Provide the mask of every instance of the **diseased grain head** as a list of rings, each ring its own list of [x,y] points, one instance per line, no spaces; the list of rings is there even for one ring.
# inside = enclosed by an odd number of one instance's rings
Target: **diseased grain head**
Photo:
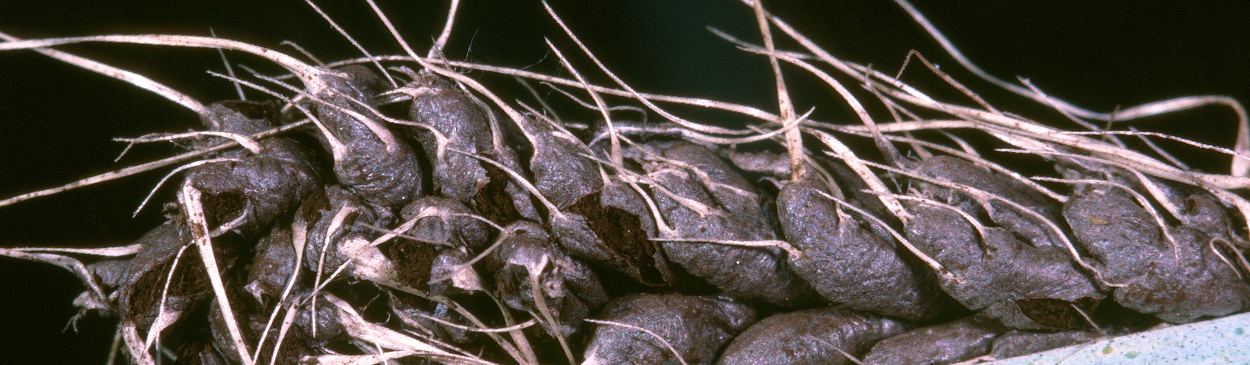
[[[2,104],[33,98],[41,110],[11,109],[26,141],[7,142],[17,183],[0,189],[0,255],[57,265],[78,277],[77,320],[117,332],[114,353],[141,364],[181,361],[232,363],[369,363],[395,359],[461,364],[616,363],[640,354],[656,361],[708,364],[803,359],[819,362],[886,362],[904,346],[923,360],[957,361],[1019,354],[1106,335],[1128,334],[1162,321],[1181,323],[1244,311],[1250,306],[1247,173],[1250,150],[1246,113],[1230,88],[1175,86],[1214,94],[1140,103],[1174,95],[1144,92],[1117,77],[1137,71],[1094,72],[1074,65],[1065,75],[1103,75],[1089,99],[1032,70],[1064,62],[1015,58],[997,65],[979,50],[960,49],[972,34],[1039,33],[1028,21],[956,21],[942,9],[896,4],[819,4],[757,1],[700,6],[561,2],[503,5],[486,2],[308,4],[278,11],[254,3],[236,4],[229,14],[262,16],[265,22],[200,25],[226,10],[211,3],[181,16],[177,4],[147,4],[141,11],[179,20],[145,29],[78,28],[52,34],[1,19],[0,69],[38,77],[8,84]],[[126,143],[127,155],[106,166],[83,138],[100,132]],[[112,105],[94,105],[96,84],[118,84],[164,104],[132,99]],[[93,249],[57,248],[77,229],[100,235],[107,226],[129,244],[90,242]],[[1160,127],[1137,120],[1208,120],[1211,128]],[[124,108],[157,125],[107,122]],[[1033,40],[1002,45],[997,53],[1016,55],[1015,43],[1041,47],[1053,43]],[[1049,53],[1088,58],[1089,47],[1070,46]],[[1215,68],[1229,82],[1250,80],[1243,71]],[[114,205],[128,213],[140,204],[136,221],[117,221]],[[72,67],[57,71],[25,71],[60,62]],[[178,63],[170,74],[147,60]],[[82,88],[54,86],[67,74]],[[1189,133],[1185,129],[1219,129],[1215,137]],[[1078,25],[1115,23],[1110,15]],[[59,223],[52,230],[23,216]],[[116,79],[89,79],[80,68]],[[160,183],[144,172],[164,169]],[[40,191],[47,178],[62,186]]]

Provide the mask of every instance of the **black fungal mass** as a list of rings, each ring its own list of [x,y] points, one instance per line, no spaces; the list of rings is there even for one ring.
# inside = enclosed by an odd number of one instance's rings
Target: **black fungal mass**
[[[810,302],[817,294],[809,285],[790,270],[780,249],[745,247],[715,243],[699,243],[697,239],[752,241],[777,239],[776,231],[763,213],[761,193],[705,147],[688,143],[679,143],[670,145],[645,146],[662,148],[662,156],[671,162],[657,161],[651,164],[649,175],[662,187],[673,194],[656,193],[652,196],[677,238],[693,239],[697,242],[663,242],[662,246],[671,261],[722,290],[727,295],[744,300],[765,302],[774,305],[791,307]]]
[[[1008,329],[991,319],[975,315],[947,323],[915,329],[880,341],[863,357],[863,363],[877,365],[900,364],[952,364],[972,359],[989,353],[994,340]]]
[[[399,208],[423,192],[422,167],[412,147],[405,143],[386,143],[387,139],[396,140],[395,136],[387,129],[370,128],[367,122],[379,127],[383,125],[373,112],[360,104],[372,105],[373,101],[382,90],[384,83],[377,74],[361,66],[348,66],[339,70],[342,74],[329,74],[320,78],[329,86],[326,95],[317,95],[325,99],[325,103],[314,104],[317,116],[346,147],[340,159],[334,163],[334,172],[340,182],[369,203],[390,208]]]
[[[737,335],[758,320],[756,311],[747,305],[720,298],[676,295],[630,294],[609,303],[594,317],[598,320],[616,324],[595,324],[584,351],[585,364],[658,364],[677,363],[679,355],[687,364],[712,364],[722,347]]]
[[[555,129],[545,121],[523,118],[516,123],[531,144],[532,154],[528,162],[528,167],[533,176],[534,186],[558,208],[565,208],[587,195],[599,191],[602,187],[603,181],[598,172],[598,168],[595,162],[583,156],[592,153],[583,143],[565,131]]]
[[[654,286],[662,286],[668,283],[668,277],[672,275],[667,268],[667,261],[656,243],[643,225],[643,220],[651,218],[643,213],[637,194],[623,189],[619,185],[609,191],[625,195],[607,203],[601,202],[601,196],[609,190],[593,193],[585,196],[564,210],[565,219],[553,219],[552,228],[556,237],[571,256],[606,266],[643,284]],[[617,207],[622,203],[632,205],[632,212]],[[607,205],[614,202],[619,205]]]
[[[949,270],[954,277],[940,276],[942,289],[969,309],[980,310],[1014,328],[1037,329],[1067,329],[1083,326],[1085,321],[1080,311],[1091,312],[1104,295],[1083,272],[1078,269],[1069,252],[1060,246],[1050,244],[1046,234],[1036,232],[1036,223],[1005,224],[1001,227],[987,226],[976,218],[985,208],[979,201],[1005,199],[1021,205],[1033,204],[1026,194],[1001,182],[1004,178],[995,176],[965,161],[934,157],[924,164],[921,171],[937,180],[956,184],[992,194],[998,198],[970,198],[973,193],[921,183],[923,194],[950,205],[915,204],[909,210],[913,217],[906,228],[906,237],[918,248]],[[1012,220],[1021,221],[1030,219],[1021,214],[994,213],[995,222]],[[986,204],[990,212],[1009,212],[1016,208],[990,202]],[[1046,208],[1036,207],[1037,211],[1045,213]]]
[[[118,277],[117,302],[123,322],[133,323],[139,329],[148,329],[157,318],[166,286],[169,286],[168,295],[165,299],[165,311],[173,313],[181,313],[189,310],[199,302],[211,297],[211,292],[204,272],[184,263],[173,270],[172,281],[169,280],[174,261],[180,249],[192,242],[191,232],[184,224],[171,220],[148,232],[136,242],[142,246],[141,250],[132,258]],[[186,252],[179,261],[188,262],[198,259],[198,252]]]
[[[345,251],[342,246],[353,241],[369,241],[378,234],[364,225],[387,226],[387,219],[378,216],[361,198],[338,186],[329,186],[322,191],[316,192],[307,199],[300,208],[304,221],[310,224],[304,254],[304,267],[314,273],[331,274],[340,266],[346,263],[353,253]]]
[[[538,315],[542,311],[549,311],[562,335],[567,336],[577,331],[583,319],[587,318],[591,312],[606,303],[608,298],[597,276],[589,267],[561,252],[546,238],[548,234],[535,224],[522,221],[504,228],[512,234],[503,240],[487,261],[488,271],[495,272],[496,295],[512,308]]]
[[[486,153],[492,149],[493,136],[485,114],[470,98],[468,94],[460,90],[444,79],[431,75],[420,75],[406,87],[417,90],[410,108],[411,121],[427,124],[429,128],[417,127],[411,128],[431,163],[435,189],[441,195],[467,202],[490,182],[485,166],[473,157],[446,150],[452,149],[470,153]]]
[[[1055,246],[1034,247],[1020,241],[1002,228],[984,227],[984,240],[977,230],[962,216],[944,208],[917,206],[911,210],[914,216],[907,229],[907,237],[922,251],[928,253],[952,273],[957,279],[941,278],[942,289],[970,309],[981,310],[1014,328],[1051,329],[1064,329],[1083,326],[1083,318],[1072,306],[1077,306],[1086,312],[1090,311],[1103,296],[1084,274],[1075,268],[1066,252]]]
[[[839,217],[833,201],[823,196],[826,192],[815,182],[802,181],[788,184],[782,188],[777,199],[778,217],[787,241],[803,252],[802,256],[788,258],[794,272],[807,281],[828,300],[846,307],[914,320],[929,319],[952,307],[950,301],[937,284],[937,279],[931,271],[913,269],[897,254],[893,245],[861,227],[860,223],[847,216]]]
[[[801,310],[773,315],[750,327],[731,342],[717,361],[717,365],[768,365],[772,364],[805,365],[853,365],[855,357],[866,351],[879,340],[900,334],[907,330],[907,324],[894,319],[857,311],[831,308]]]
[[[404,221],[418,219],[417,224],[407,232],[409,236],[424,242],[450,246],[460,246],[480,251],[487,247],[493,234],[487,224],[471,216],[473,212],[467,207],[455,199],[431,196],[418,198],[403,208],[400,215]]]
[[[1076,239],[1095,261],[1095,268],[1106,282],[1119,285],[1111,289],[1117,302],[1127,308],[1154,315],[1166,321],[1180,323],[1193,321],[1204,316],[1221,316],[1239,311],[1250,306],[1250,287],[1225,257],[1236,255],[1212,244],[1217,240],[1230,240],[1219,223],[1228,219],[1223,210],[1211,209],[1215,202],[1202,194],[1189,197],[1187,220],[1199,225],[1161,226],[1130,194],[1120,188],[1105,186],[1087,186],[1078,191],[1065,205],[1063,213]]]
[[[950,199],[952,204],[975,216],[988,215],[993,222],[1010,231],[1022,240],[1035,246],[1057,245],[1052,239],[1054,233],[1043,222],[1006,202],[1024,207],[1025,211],[1032,212],[1044,219],[1053,222],[1058,220],[1060,211],[1058,206],[1049,202],[1045,197],[1018,181],[1003,175],[991,172],[968,161],[948,156],[939,155],[922,162],[915,172],[927,177],[977,189],[996,197],[987,202],[988,207],[979,204],[978,200],[957,190],[949,193],[954,195],[949,197],[946,189],[934,188],[922,183],[918,185],[928,196],[941,197],[943,201]]]
[[[252,238],[266,231],[269,225],[292,210],[317,187],[320,173],[314,162],[312,152],[298,142],[288,138],[272,138],[259,141],[260,151],[253,156],[244,152],[229,152],[220,157],[230,160],[198,166],[186,176],[193,187],[201,191],[210,227],[227,228]],[[214,131],[248,135],[262,132],[277,127],[278,110],[275,104],[238,101],[212,103],[202,121]]]
[[[1018,330],[1014,330],[998,336],[993,342],[990,354],[997,359],[1004,359],[1097,340],[1102,337],[1098,332],[1084,330],[1072,330],[1052,332],[1038,332]]]

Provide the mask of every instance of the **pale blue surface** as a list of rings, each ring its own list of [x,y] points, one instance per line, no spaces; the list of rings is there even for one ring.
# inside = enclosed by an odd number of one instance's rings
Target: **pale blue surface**
[[[1176,326],[1136,334],[1099,340],[1094,342],[987,363],[994,365],[1104,364],[1219,364],[1250,365],[1250,312],[1213,320]]]

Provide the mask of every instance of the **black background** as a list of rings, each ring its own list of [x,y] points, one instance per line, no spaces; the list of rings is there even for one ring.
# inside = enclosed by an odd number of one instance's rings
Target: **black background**
[[[1223,94],[1250,101],[1250,1],[1111,1],[983,2],[919,2],[915,5],[972,60],[999,78],[1027,77],[1050,94],[1097,111],[1190,94]],[[0,52],[0,198],[74,181],[118,167],[112,161],[124,145],[109,138],[197,129],[198,117],[174,103],[134,87],[27,51]],[[750,8],[729,0],[651,1],[553,1],[553,6],[611,69],[640,91],[710,98],[775,110],[775,96],[765,58],[741,53],[703,29],[708,24],[755,42],[759,39]],[[278,42],[292,40],[327,62],[360,55],[301,1],[145,1],[81,3],[7,0],[0,7],[0,31],[24,38],[111,34],[161,33],[207,35],[211,26],[217,35],[293,53]],[[103,363],[112,334],[112,322],[93,317],[80,322],[80,333],[61,332],[74,310],[70,301],[83,289],[72,275],[54,266],[0,258],[0,364],[41,363]],[[1038,110],[969,77],[890,0],[866,1],[771,1],[765,5],[840,58],[896,72],[908,50],[917,49],[1004,110]],[[159,206],[131,219],[130,214],[163,171],[0,208],[0,246],[101,246],[127,244],[161,221]],[[465,0],[446,57],[558,73],[542,37],[550,37],[582,72],[607,85],[534,1],[504,2]],[[205,102],[236,98],[232,85],[203,72],[224,69],[216,51],[91,43],[63,49],[145,75]],[[1227,109],[1209,108],[1142,122],[1140,128],[1171,133],[1230,147],[1236,120]],[[426,49],[442,27],[446,5],[441,2],[382,1],[381,5],[416,49]],[[323,6],[373,53],[398,54],[398,47],[363,3],[338,1]],[[822,120],[851,120],[828,89],[796,75],[790,78],[802,111],[815,104]],[[119,165],[130,165],[172,153],[172,148],[151,146],[126,157]],[[939,93],[949,93],[917,67],[906,74]],[[1195,154],[1188,161],[1218,172],[1226,172],[1226,160],[1197,161],[1207,155]],[[260,59],[231,53],[231,61],[278,72]],[[172,200],[172,189],[164,188],[157,199]],[[790,42],[780,42],[783,49],[798,49]]]

